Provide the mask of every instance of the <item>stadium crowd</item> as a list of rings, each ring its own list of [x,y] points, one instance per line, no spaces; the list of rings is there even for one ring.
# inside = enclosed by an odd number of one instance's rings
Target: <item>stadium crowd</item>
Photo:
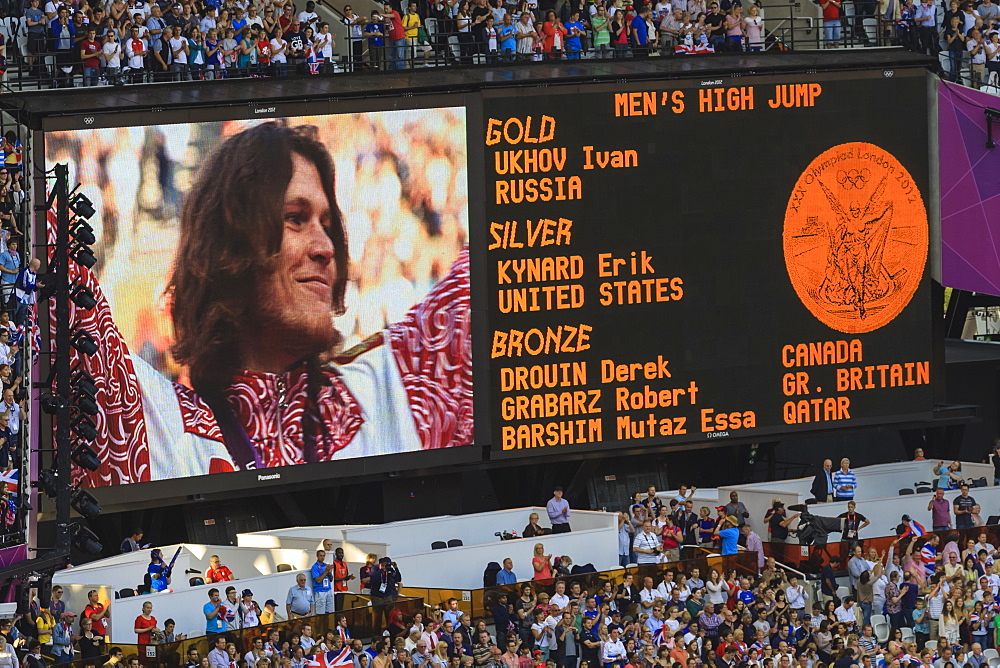
[[[315,74],[366,69],[399,69],[424,66],[561,59],[641,57],[713,52],[788,48],[781,36],[767,36],[760,5],[753,0],[418,0],[393,0],[367,15],[357,14],[350,3],[338,6],[322,3],[341,26],[321,19],[313,0],[301,6],[290,0],[25,0],[21,19],[12,21],[5,56],[17,58],[23,75],[53,86],[95,85],[105,83],[206,79],[240,76],[284,76],[294,72]],[[951,1],[951,10],[937,3],[944,0],[815,0],[823,17],[823,47],[896,43],[933,54],[946,50],[954,67],[962,67],[960,55],[968,53],[973,77],[995,69],[1000,61],[995,37],[998,6],[990,0]]]
[[[817,597],[798,572],[774,561],[751,526],[753,519],[735,492],[714,514],[693,510],[694,487],[683,486],[666,502],[652,485],[619,515],[619,546],[625,571],[600,573],[546,553],[544,542],[536,543],[528,577],[517,575],[511,559],[486,574],[481,618],[476,618],[454,597],[403,615],[399,592],[404,576],[391,558],[371,554],[356,574],[344,560],[344,551],[326,540],[309,571],[289,574],[290,586],[285,601],[256,602],[252,590],[238,587],[237,575],[213,555],[203,578],[208,601],[191,615],[204,619],[208,656],[190,644],[176,663],[191,668],[410,668],[414,666],[513,668],[697,668],[835,668],[917,665],[936,668],[988,668],[989,652],[1000,645],[1000,575],[994,572],[996,537],[973,521],[978,509],[957,462],[932,465],[940,486],[927,508],[935,533],[906,515],[888,548],[880,552],[856,535],[868,523],[852,501],[843,516],[843,540],[852,556],[844,562],[836,554],[822,564]],[[93,590],[75,628],[76,613],[67,609],[57,584],[45,608],[33,599],[28,614],[0,622],[0,665],[17,668],[19,659],[33,668],[76,661],[82,666],[147,665],[105,643],[112,607]],[[812,481],[815,501],[852,499],[859,482],[845,459],[837,471],[827,459]],[[157,621],[153,596],[132,623],[137,648],[183,641],[172,619]],[[548,527],[532,512],[522,537],[536,540],[571,531],[572,510],[558,488],[546,506]],[[719,545],[724,556],[747,550],[755,557],[717,567],[702,560],[679,558],[684,544]],[[769,544],[781,544],[796,520],[777,499],[763,519]],[[371,602],[364,615],[366,638],[353,633],[342,607],[348,590],[364,593]],[[146,586],[153,592],[170,590],[170,568],[155,548],[151,553]],[[142,549],[143,530],[137,529],[122,543],[122,551]],[[959,494],[942,504],[947,489]],[[1000,449],[993,449],[994,461],[1000,469]]]

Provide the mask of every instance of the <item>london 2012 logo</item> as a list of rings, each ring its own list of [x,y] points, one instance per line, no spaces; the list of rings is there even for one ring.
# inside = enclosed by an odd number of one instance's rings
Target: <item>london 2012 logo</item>
[[[908,305],[923,276],[928,250],[928,219],[923,199],[911,175],[893,155],[871,143],[853,142],[832,147],[815,158],[797,180],[786,209],[783,236],[785,263],[794,289],[807,309],[824,324],[843,333],[863,333],[873,331],[892,321]]]

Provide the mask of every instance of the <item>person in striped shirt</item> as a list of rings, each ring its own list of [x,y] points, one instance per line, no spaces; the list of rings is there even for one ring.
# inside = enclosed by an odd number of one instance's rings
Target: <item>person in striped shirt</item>
[[[854,498],[857,487],[857,481],[855,473],[850,468],[850,460],[844,457],[841,461],[841,469],[833,473],[832,478],[834,490],[834,496],[835,500],[850,500]]]

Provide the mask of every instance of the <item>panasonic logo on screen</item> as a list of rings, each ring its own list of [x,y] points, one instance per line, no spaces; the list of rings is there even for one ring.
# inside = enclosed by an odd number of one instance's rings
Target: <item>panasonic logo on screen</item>
[[[258,474],[257,479],[259,481],[274,480],[282,478],[280,473],[273,473],[271,474]]]

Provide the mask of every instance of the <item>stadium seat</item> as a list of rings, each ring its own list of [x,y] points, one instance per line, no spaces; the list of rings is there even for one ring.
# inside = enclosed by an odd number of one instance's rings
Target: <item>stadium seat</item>
[[[283,564],[277,564],[276,569],[277,572],[287,572],[293,570],[292,566],[290,564],[286,564],[282,563]]]
[[[190,577],[189,580],[189,586],[193,587],[203,585],[206,583],[202,577]]]
[[[447,548],[451,548],[463,546],[463,541],[460,539],[451,539],[447,541]]]
[[[431,550],[445,549],[449,546],[443,541],[435,541],[431,543]]]
[[[992,526],[997,524],[1000,523],[1000,515],[993,515],[995,516],[990,516],[987,521],[987,525],[988,525]]]
[[[136,590],[129,588],[123,588],[115,595],[119,598],[125,598],[132,597],[136,595]]]
[[[915,634],[913,629],[906,627],[901,627],[901,636],[903,641],[907,643],[911,642],[915,640]]]
[[[878,624],[888,624],[888,619],[886,616],[879,614],[872,614],[870,618],[870,622],[874,629]]]
[[[916,488],[916,492],[919,493],[928,493],[934,491],[931,487],[922,487],[924,486]]]
[[[935,650],[936,648],[937,641],[935,640],[927,640],[929,641],[925,641],[924,649],[928,649]]]
[[[1000,658],[991,658],[987,660],[990,667],[991,668],[1000,668]]]
[[[898,495],[911,495],[915,493],[916,492],[912,489],[908,488],[902,488],[898,490]]]
[[[1000,658],[1000,654],[997,650],[993,648],[989,648],[984,650],[983,654],[987,660],[993,659]]]
[[[889,636],[890,628],[887,623],[882,623],[880,624],[874,625],[874,632],[875,636],[879,641],[880,643],[884,643],[888,640]]]
[[[846,586],[840,585],[837,590],[837,597],[842,600],[852,595],[850,589]]]

